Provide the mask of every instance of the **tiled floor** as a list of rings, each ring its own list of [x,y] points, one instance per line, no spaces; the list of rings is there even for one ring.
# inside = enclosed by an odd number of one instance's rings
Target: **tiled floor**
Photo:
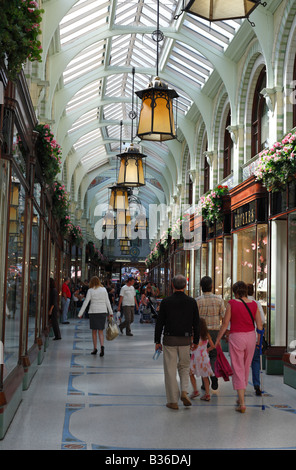
[[[219,379],[219,389],[212,393],[211,402],[203,402],[198,398],[194,400],[192,407],[185,407],[180,403],[179,411],[167,410],[163,379],[162,356],[156,362],[152,358],[154,351],[153,339],[154,327],[150,324],[140,324],[137,316],[131,337],[121,335],[113,341],[105,343],[106,353],[103,358],[91,355],[92,345],[88,319],[71,320],[70,325],[61,325],[62,341],[50,341],[50,345],[29,389],[24,392],[23,400],[5,437],[0,443],[0,450],[23,449],[59,450],[64,449],[106,450],[157,449],[173,450],[178,449],[237,449],[296,450],[296,390],[283,384],[282,376],[264,376],[264,411],[261,398],[255,397],[251,383],[247,393],[247,412],[243,415],[234,411],[236,396],[230,383]]]

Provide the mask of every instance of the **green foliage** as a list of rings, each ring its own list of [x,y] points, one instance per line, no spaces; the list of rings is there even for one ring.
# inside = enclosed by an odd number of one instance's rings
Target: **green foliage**
[[[40,24],[42,20],[42,14],[45,10],[39,9],[37,1],[31,0],[0,0],[0,32],[0,61],[3,63],[7,62],[8,75],[11,80],[16,80],[26,60],[32,61],[41,61],[42,48],[40,40],[38,38],[41,33]]]
[[[256,180],[261,182],[269,191],[275,192],[284,190],[288,182],[295,178],[296,172],[296,133],[289,133],[283,138],[281,142],[275,142],[272,147],[263,151],[259,155],[259,162],[255,172]]]
[[[61,150],[59,145],[54,138],[53,134],[51,133],[50,128],[48,124],[44,125],[40,124],[36,126],[35,130],[39,132],[36,144],[37,157],[39,161],[41,168],[44,180],[47,184],[52,184],[60,171],[61,161]]]

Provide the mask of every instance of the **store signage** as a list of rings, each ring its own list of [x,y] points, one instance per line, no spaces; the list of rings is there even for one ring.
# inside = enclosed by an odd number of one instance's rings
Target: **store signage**
[[[256,201],[252,201],[252,202],[246,204],[233,211],[233,229],[237,229],[255,222],[256,206]]]

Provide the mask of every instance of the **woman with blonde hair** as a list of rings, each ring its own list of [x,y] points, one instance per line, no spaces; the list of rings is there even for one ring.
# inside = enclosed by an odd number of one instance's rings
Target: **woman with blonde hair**
[[[98,333],[101,348],[100,355],[101,357],[104,356],[104,335],[103,331],[105,327],[107,313],[109,313],[109,316],[113,316],[113,311],[110,302],[108,294],[106,289],[101,283],[98,277],[95,276],[90,279],[89,288],[87,294],[79,313],[78,317],[81,318],[82,317],[87,306],[90,303],[89,311],[88,311],[90,323],[90,328],[92,331],[92,336],[93,344],[94,348],[91,354],[97,354],[97,331]]]

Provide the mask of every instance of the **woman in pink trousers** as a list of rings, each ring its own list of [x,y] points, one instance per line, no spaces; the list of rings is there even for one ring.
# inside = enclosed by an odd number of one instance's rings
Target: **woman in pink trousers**
[[[250,368],[256,345],[256,338],[255,323],[259,334],[262,330],[262,322],[256,301],[247,299],[248,292],[247,285],[242,281],[238,281],[233,286],[233,291],[235,298],[228,302],[223,323],[219,332],[215,346],[219,344],[222,337],[226,331],[230,322],[229,343],[229,351],[233,373],[232,380],[234,390],[237,390],[238,396],[238,404],[236,411],[243,413],[246,411],[245,402],[245,392],[248,382]],[[258,334],[258,344],[260,339]]]

